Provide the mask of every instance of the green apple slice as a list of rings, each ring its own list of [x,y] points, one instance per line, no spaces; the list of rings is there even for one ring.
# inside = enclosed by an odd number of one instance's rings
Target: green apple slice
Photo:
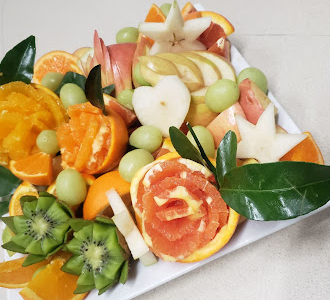
[[[222,79],[228,79],[236,82],[236,74],[235,70],[230,61],[223,57],[219,55],[212,52],[206,51],[193,51],[193,52],[206,58],[213,62],[217,67],[221,73]]]
[[[191,60],[199,67],[203,76],[205,86],[209,86],[216,82],[218,80],[222,78],[219,70],[215,64],[209,59],[202,56],[196,53],[190,52],[185,52],[180,54]]]
[[[175,53],[162,53],[157,55],[157,56],[168,60],[172,62],[177,68],[180,74],[180,78],[185,84],[188,88],[190,92],[192,92],[201,89],[204,85],[203,75],[202,74],[198,66],[191,60],[179,54]]]

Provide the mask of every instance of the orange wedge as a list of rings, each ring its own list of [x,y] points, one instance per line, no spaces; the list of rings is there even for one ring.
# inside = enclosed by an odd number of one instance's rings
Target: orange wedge
[[[308,136],[304,140],[292,149],[279,160],[284,161],[299,161],[315,163],[320,164],[324,164],[324,160],[321,152],[310,132],[303,132]]]
[[[25,287],[20,291],[20,295],[26,300],[80,300],[84,298],[88,293],[74,295],[73,293],[77,286],[76,282],[79,276],[77,276],[63,272],[61,268],[65,262],[65,259],[61,258],[57,258],[52,261],[31,280],[26,287]]]
[[[90,220],[95,218],[99,214],[109,207],[109,202],[105,193],[110,189],[114,188],[121,197],[122,197],[126,204],[130,204],[130,183],[126,182],[120,175],[118,170],[114,170],[103,175],[97,178],[90,187],[83,207],[83,218]]]
[[[232,24],[223,16],[219,14],[209,11],[201,11],[201,17],[211,17],[211,21],[216,24],[221,26],[227,36],[228,36],[233,33],[235,29],[234,28]]]
[[[49,260],[45,260],[35,264],[26,267],[22,267],[22,264],[25,259],[25,257],[18,259],[0,263],[0,287],[11,288],[21,288],[26,286],[32,279],[32,277],[36,270],[43,266],[47,265],[49,262]]]
[[[187,2],[184,6],[181,11],[182,16],[184,17],[189,14],[196,11],[196,8],[189,2]]]
[[[31,184],[28,182],[24,182],[20,184],[11,198],[9,206],[9,215],[12,216],[23,215],[23,212],[20,203],[20,198],[27,195],[34,196],[38,197],[38,192],[36,188]]]
[[[35,185],[49,185],[52,183],[53,179],[52,156],[45,153],[40,152],[35,154],[19,160],[14,161],[14,160],[10,161],[9,168],[13,174],[22,180]]]
[[[40,85],[42,79],[47,73],[52,72],[56,72],[64,74],[70,71],[80,74],[83,74],[82,70],[77,66],[78,57],[74,56],[74,55],[64,51],[52,51],[42,56],[36,63],[34,67],[34,71],[33,80],[34,83],[39,83]]]

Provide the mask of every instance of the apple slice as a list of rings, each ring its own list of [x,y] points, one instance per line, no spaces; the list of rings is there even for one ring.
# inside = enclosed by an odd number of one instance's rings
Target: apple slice
[[[171,75],[175,75],[180,76],[180,74],[178,70],[174,64],[170,61],[161,57],[155,56],[142,56],[139,58],[140,62],[140,72],[143,78],[153,86],[154,86],[165,76]]]
[[[239,115],[243,118],[245,118],[245,115],[241,107],[237,101],[235,104],[231,106],[227,109],[220,113],[207,127],[207,128],[211,133],[214,139],[216,149],[219,145],[222,139],[229,130],[232,130],[236,134],[238,143],[241,140],[240,133],[238,129],[237,124],[235,117],[235,115]]]
[[[230,61],[229,61],[225,58],[212,52],[206,51],[194,51],[194,53],[204,57],[209,60],[213,62],[221,73],[222,79],[229,79],[236,82],[236,73],[234,68]]]
[[[239,84],[240,94],[239,102],[246,115],[246,119],[253,124],[257,124],[259,118],[271,102],[271,101],[267,96],[254,82],[247,78]],[[276,108],[275,113],[276,115]]]
[[[132,65],[134,53],[136,49],[136,43],[121,43],[119,44],[114,44],[107,47],[110,55],[112,69],[114,76],[115,89],[116,97],[122,91],[126,89],[132,89]]]
[[[155,87],[143,86],[135,89],[132,101],[133,107],[138,119],[142,125],[152,125],[160,129],[164,137],[169,137],[169,127],[174,126],[179,128],[185,119],[189,109],[190,101],[190,93],[188,89],[178,76],[173,75],[163,77],[157,84]]]
[[[180,74],[180,78],[186,85],[191,92],[198,90],[204,87],[204,82],[202,74],[198,66],[191,60],[179,54],[173,53],[163,53],[156,55],[158,56],[171,61],[177,68]]]
[[[211,111],[205,103],[205,95],[207,90],[207,86],[197,91],[191,93],[191,102],[189,110],[186,118],[185,121],[190,123],[191,127],[192,126],[200,125],[205,127],[218,116],[218,113]]]
[[[185,52],[180,54],[191,60],[199,67],[203,76],[204,82],[205,85],[208,86],[212,85],[214,83],[218,80],[222,78],[219,70],[215,64],[209,59],[196,53],[192,52]]]

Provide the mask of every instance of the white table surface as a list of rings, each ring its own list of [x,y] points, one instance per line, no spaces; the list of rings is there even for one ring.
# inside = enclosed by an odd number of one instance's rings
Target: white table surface
[[[269,88],[274,94],[302,131],[310,131],[319,145],[324,157],[326,164],[330,165],[330,92],[329,86],[330,66],[330,0],[311,1],[305,0],[280,0],[274,1],[254,0],[244,1],[235,0],[219,1],[205,0],[201,3],[209,10],[220,13],[227,17],[237,29],[230,39],[251,65],[263,70],[269,80]],[[330,207],[283,230],[227,255],[136,298],[137,300],[210,299],[233,300],[237,299],[300,300],[330,299]],[[16,9],[9,9],[7,15],[0,15],[0,21],[11,17],[18,20],[10,35],[0,28],[0,45],[7,45],[7,49],[0,48],[1,55],[11,47],[27,36],[24,30],[24,23],[37,22],[42,26],[50,26],[47,46],[38,49],[39,54],[56,49],[58,44],[65,39],[70,39],[71,48],[62,50],[72,51],[82,46],[79,39],[89,34],[92,43],[92,33],[95,27],[108,44],[113,43],[115,34],[121,28],[127,26],[137,26],[137,21],[142,20],[153,1],[131,1],[127,0],[113,1],[16,1]],[[86,20],[87,25],[90,14],[99,14],[100,18],[86,31],[75,25],[74,20]],[[60,22],[62,10],[72,11],[72,24]],[[35,12],[29,15],[25,14],[25,6],[35,5]],[[37,13],[40,6],[44,7],[49,6],[49,15]],[[1,7],[6,7],[8,1],[0,0]],[[0,299],[5,299],[4,291],[0,288]],[[181,7],[186,2],[178,1]],[[37,36],[39,32],[30,32]],[[163,2],[155,1],[159,5]]]

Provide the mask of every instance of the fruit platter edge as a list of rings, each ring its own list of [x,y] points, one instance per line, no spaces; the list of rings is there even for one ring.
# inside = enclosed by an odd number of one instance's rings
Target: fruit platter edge
[[[189,272],[218,258],[243,247],[266,236],[278,231],[301,220],[329,207],[330,207],[330,202],[319,209],[307,215],[289,220],[277,222],[260,222],[247,220],[245,223],[240,224],[234,235],[226,246],[217,253],[205,260],[195,263],[186,264],[176,263],[170,263],[159,260],[158,263],[148,267],[144,267],[140,262],[133,264],[132,271],[129,276],[128,280],[125,285],[117,285],[113,288],[100,296],[98,296],[96,290],[92,291],[85,300],[124,299],[131,299],[140,295],[165,283]],[[278,109],[278,124],[290,133],[299,133],[301,132],[297,126],[283,108],[273,94],[269,90],[268,96]],[[231,45],[231,61],[237,74],[245,68],[250,66],[234,45]],[[14,300],[20,300],[21,298],[18,293],[19,289],[15,290],[6,289],[7,299]],[[4,252],[5,260],[10,260],[6,252]],[[11,259],[19,258],[19,254],[15,254]],[[3,229],[3,222],[1,225],[1,232]],[[202,8],[198,4],[197,7]],[[2,248],[0,251],[3,253]]]

